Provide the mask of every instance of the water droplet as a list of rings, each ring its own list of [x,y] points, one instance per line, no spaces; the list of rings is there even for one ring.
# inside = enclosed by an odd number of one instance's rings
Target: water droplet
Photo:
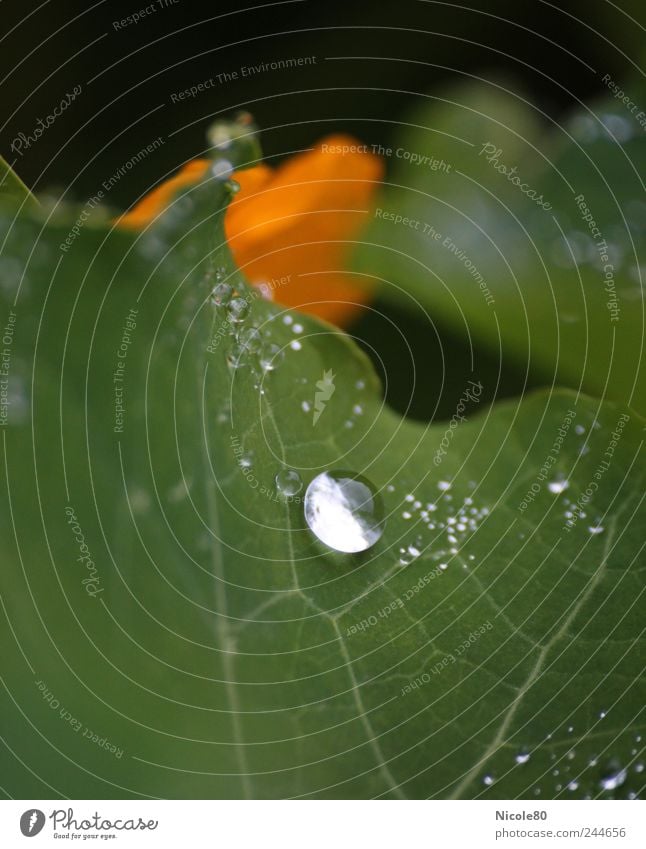
[[[490,774],[488,774],[483,777],[482,782],[485,786],[492,786],[495,780],[494,777]]]
[[[363,414],[363,410],[362,406],[357,404],[353,406],[353,410],[352,410],[355,415],[361,415]]]
[[[446,491],[450,489],[451,485],[449,482],[445,481],[439,481],[437,485],[437,488],[441,491]]]
[[[228,365],[233,369],[237,369],[240,368],[246,364],[246,359],[248,352],[244,345],[237,343],[232,344],[227,352],[226,357]]]
[[[304,507],[307,524],[318,539],[334,550],[350,553],[363,551],[371,547],[380,539],[385,525],[383,508],[379,494],[372,484],[360,475],[345,471],[323,472],[313,479],[307,488]]]
[[[610,791],[610,790],[614,790],[621,786],[625,781],[627,777],[627,770],[620,768],[611,767],[605,776],[601,779],[599,783],[602,789]]]
[[[238,461],[241,468],[248,469],[253,466],[253,452],[249,451],[240,455]]]
[[[569,481],[562,479],[558,479],[560,480],[555,480],[548,483],[548,488],[550,492],[554,494],[558,494],[562,492],[569,487]]]
[[[211,167],[211,172],[214,178],[218,180],[228,180],[232,175],[234,170],[231,161],[224,159],[217,159]]]
[[[285,469],[278,472],[275,477],[276,486],[280,493],[287,497],[295,496],[301,491],[303,484],[301,477],[295,470]]]
[[[299,323],[295,323],[292,328],[292,329],[295,334],[299,334],[303,332],[303,327],[304,326]]]
[[[400,548],[400,554],[399,561],[401,565],[408,565],[421,555],[421,552],[415,545],[411,544],[404,548]]]
[[[644,764],[643,762],[640,762],[636,763],[634,768],[636,773],[642,773],[644,770]]]
[[[303,411],[307,413],[311,411],[311,404],[308,400],[303,400],[301,403],[301,407]]]
[[[605,718],[607,714],[606,711],[602,710],[601,712],[600,710],[599,717],[600,719],[604,719]]]
[[[259,359],[260,367],[266,372],[274,370],[278,367],[284,358],[284,353],[278,345],[271,343],[270,344],[263,346]]]
[[[230,300],[228,304],[228,315],[232,322],[239,323],[243,322],[249,313],[250,305],[244,298],[236,297]]]
[[[297,340],[294,340],[289,343],[290,348],[295,351],[300,351],[302,347],[301,343]]]
[[[237,194],[240,190],[241,186],[236,180],[230,179],[225,184],[227,188],[231,194]]]
[[[590,526],[588,529],[589,533],[593,535],[597,535],[603,533],[605,527],[601,526],[597,525],[598,526]]]
[[[288,326],[292,324],[293,322],[293,318],[291,315],[287,314],[283,316],[283,323]]]
[[[516,755],[515,759],[516,763],[520,764],[524,764],[528,762],[530,758],[530,754],[526,751],[521,751]]]
[[[254,353],[260,349],[262,342],[262,335],[256,327],[248,327],[250,328],[245,328],[238,334],[238,341],[245,350]]]

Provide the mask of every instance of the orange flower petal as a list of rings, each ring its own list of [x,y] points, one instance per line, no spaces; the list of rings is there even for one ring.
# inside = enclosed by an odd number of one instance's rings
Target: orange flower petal
[[[354,138],[335,134],[323,140],[312,150],[294,157],[278,168],[271,179],[255,192],[241,191],[229,207],[225,220],[225,232],[235,260],[251,283],[270,282],[278,302],[314,314],[336,324],[344,324],[355,315],[368,298],[367,287],[346,271],[347,257],[354,241],[365,224],[376,186],[383,173],[383,165],[379,158],[362,150],[343,154],[343,149],[362,148]]]
[[[129,211],[119,218],[117,224],[122,227],[141,229],[146,226],[149,222],[172,202],[174,196],[183,188],[197,182],[205,173],[209,163],[207,159],[197,159],[188,163],[174,176],[150,192]]]
[[[257,285],[269,284],[276,300],[285,305],[316,315],[336,324],[344,324],[356,314],[369,295],[366,286],[345,271],[349,250],[365,223],[375,189],[383,173],[382,161],[349,136],[333,135],[321,141],[313,150],[296,155],[274,170],[264,164],[235,173],[240,190],[229,206],[225,218],[225,233],[235,261],[250,282]],[[197,160],[188,164],[175,176],[156,189],[119,220],[121,226],[142,228],[168,204],[180,189],[199,180],[208,166],[208,160]]]

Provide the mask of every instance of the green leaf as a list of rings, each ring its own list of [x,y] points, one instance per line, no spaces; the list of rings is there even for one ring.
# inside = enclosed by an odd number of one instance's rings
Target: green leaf
[[[356,270],[382,281],[381,293],[418,311],[423,306],[434,320],[481,347],[525,366],[534,382],[558,383],[630,404],[642,414],[646,409],[646,383],[640,370],[644,330],[643,287],[645,216],[643,174],[646,152],[643,115],[611,97],[590,109],[583,107],[561,124],[551,123],[521,95],[496,82],[458,87],[443,98],[431,99],[410,121],[389,155],[390,174],[373,220],[356,255]],[[625,86],[633,101],[642,102],[637,87]]]
[[[0,155],[0,202],[4,202],[9,201],[14,203],[19,200],[27,207],[33,209],[38,206],[37,201],[16,173]]]
[[[640,651],[643,617],[641,421],[619,407],[569,392],[542,393],[482,410],[477,370],[456,414],[466,419],[428,427],[403,420],[383,406],[372,368],[347,335],[254,296],[232,264],[221,230],[229,183],[209,176],[140,236],[84,225],[64,250],[75,216],[48,224],[25,217],[7,229],[6,256],[16,268],[2,306],[12,329],[4,361],[3,492],[3,756],[6,793],[29,798],[442,797],[624,796],[642,789],[639,761],[645,696]],[[275,475],[285,469],[297,470],[306,486],[321,471],[344,469],[364,475],[381,493],[387,518],[383,535],[371,549],[353,556],[326,549],[306,527],[301,492],[286,500],[276,490]],[[258,327],[265,362],[276,347],[284,356],[275,369],[263,372],[257,353],[248,351],[239,367],[227,310],[210,299],[214,283],[228,281],[251,306],[242,328]],[[314,425],[317,385],[327,374],[335,388]],[[599,783],[619,771],[613,791]]]

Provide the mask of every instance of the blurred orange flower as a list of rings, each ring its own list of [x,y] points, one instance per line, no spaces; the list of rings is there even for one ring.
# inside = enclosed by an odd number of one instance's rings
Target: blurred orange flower
[[[346,324],[369,298],[369,289],[346,271],[348,255],[368,216],[372,199],[383,173],[383,162],[350,136],[334,135],[322,140],[312,149],[296,155],[275,169],[262,165],[236,172],[234,177],[241,187],[227,209],[225,220],[226,237],[235,261],[249,281],[272,293],[280,303],[318,316],[338,325]],[[179,190],[198,181],[205,173],[210,160],[200,159],[189,163],[175,176],[150,193],[118,222],[120,226],[142,228],[169,203]]]

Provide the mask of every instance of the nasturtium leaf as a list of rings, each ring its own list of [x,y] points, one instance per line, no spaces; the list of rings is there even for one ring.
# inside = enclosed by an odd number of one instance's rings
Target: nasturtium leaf
[[[20,178],[4,159],[0,155],[0,202],[6,203],[11,202],[15,204],[23,204],[27,207],[33,210],[37,205],[37,201],[29,190]]]
[[[221,233],[231,184],[210,174],[140,235],[86,225],[67,243],[76,216],[45,222],[36,216],[3,219],[4,256],[20,267],[2,293],[4,315],[16,314],[6,365],[10,399],[3,428],[2,710],[4,787],[13,797],[329,798],[622,796],[639,792],[645,696],[639,640],[643,631],[643,522],[642,421],[626,409],[569,391],[548,391],[484,409],[477,367],[451,422],[427,426],[407,421],[384,406],[373,368],[349,337],[330,326],[261,299],[233,266]],[[366,552],[347,554],[327,548],[308,530],[303,511],[304,490],[317,475],[338,470],[364,477],[384,501],[384,533]],[[210,294],[224,282],[249,310],[218,304]],[[624,769],[611,790],[600,782]]]
[[[421,304],[438,322],[481,348],[525,364],[534,383],[557,383],[631,405],[642,414],[646,411],[646,384],[640,368],[643,357],[644,319],[643,276],[646,224],[643,175],[646,158],[646,134],[638,106],[644,99],[643,87],[625,87],[637,105],[634,109],[610,94],[599,104],[581,107],[561,122],[551,121],[519,93],[496,81],[461,86],[437,99],[430,97],[405,126],[389,157],[390,173],[370,226],[356,252],[355,267],[362,274],[382,281],[381,293],[419,312]]]

